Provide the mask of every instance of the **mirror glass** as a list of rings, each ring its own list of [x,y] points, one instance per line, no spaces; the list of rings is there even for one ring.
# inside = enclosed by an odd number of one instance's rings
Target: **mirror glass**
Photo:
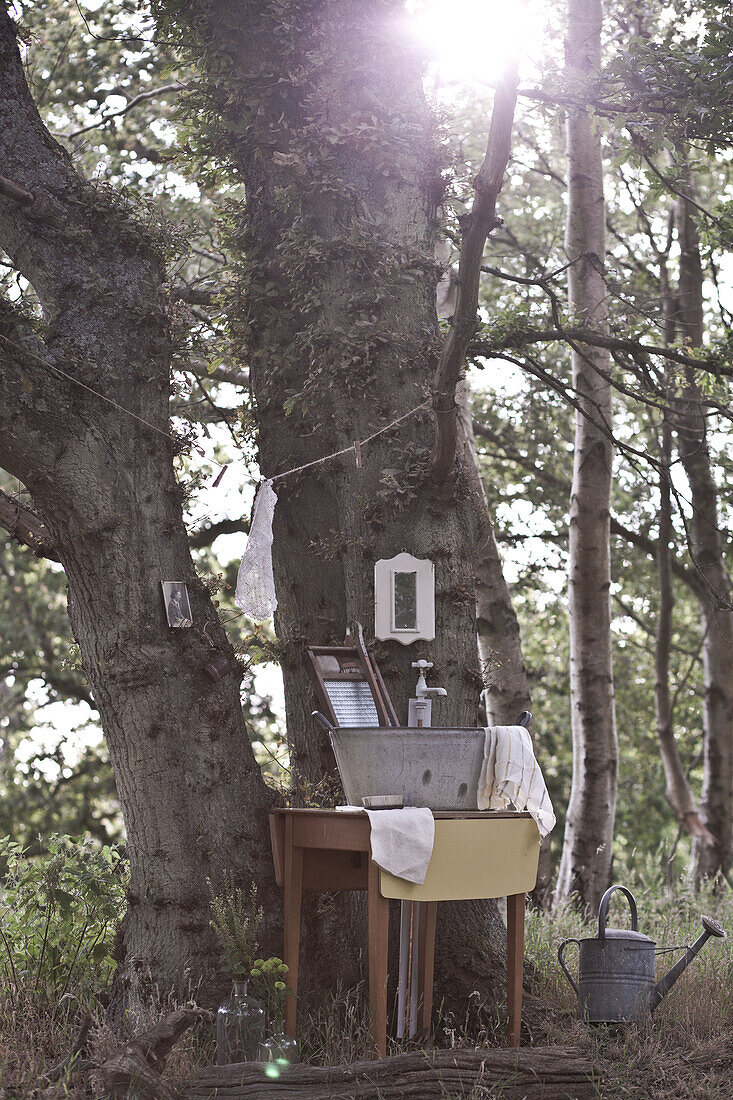
[[[394,630],[417,630],[417,572],[412,572],[394,572],[393,576],[394,582],[394,603],[393,607],[394,621]]]

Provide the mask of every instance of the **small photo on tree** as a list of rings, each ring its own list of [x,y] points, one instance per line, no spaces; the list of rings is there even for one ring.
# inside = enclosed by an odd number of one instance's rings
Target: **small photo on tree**
[[[186,583],[178,581],[161,581],[167,617],[169,626],[175,628],[192,626],[192,615]]]

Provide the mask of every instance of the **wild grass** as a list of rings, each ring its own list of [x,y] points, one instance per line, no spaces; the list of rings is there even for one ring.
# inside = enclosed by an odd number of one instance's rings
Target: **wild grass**
[[[527,919],[527,958],[533,967],[533,992],[545,1009],[533,1031],[532,1042],[574,1046],[587,1053],[603,1073],[603,1096],[671,1100],[695,1097],[704,1100],[731,1100],[733,1096],[733,902],[730,891],[719,894],[707,889],[696,894],[689,884],[679,883],[674,891],[653,891],[640,884],[633,888],[639,908],[639,930],[656,941],[659,948],[680,946],[679,950],[657,955],[657,980],[664,974],[703,931],[699,916],[704,913],[716,919],[728,933],[725,940],[710,938],[651,1017],[635,1024],[590,1026],[576,1019],[576,997],[557,964],[556,946],[566,937],[597,936],[597,922],[584,922],[575,911],[563,909],[550,913],[529,913]],[[609,926],[622,928],[631,926],[628,910],[621,899],[613,902]],[[577,954],[568,961],[572,972],[577,963]]]
[[[696,959],[690,964],[651,1018],[635,1024],[590,1026],[577,1019],[577,1000],[557,962],[557,947],[564,938],[597,936],[597,921],[586,921],[572,908],[560,908],[550,913],[529,910],[526,922],[526,982],[523,1044],[575,1047],[596,1065],[603,1081],[599,1096],[640,1100],[733,1100],[733,897],[729,891],[719,894],[707,889],[696,894],[689,883],[679,882],[671,893],[655,882],[648,866],[631,883],[639,907],[639,930],[657,942],[658,948],[681,948],[658,956],[657,979],[663,975],[702,932],[700,916],[703,912],[717,920],[726,930],[726,940],[710,939]],[[320,1065],[368,1058],[369,1040],[364,998],[357,989],[330,996],[308,1018],[305,1029],[304,1055]],[[437,1018],[434,1039],[440,1046],[496,1045],[504,1043],[505,1005],[487,1004],[466,1006],[465,1016]],[[609,917],[609,927],[630,927],[630,917],[623,899],[613,900]],[[390,1054],[410,1049],[412,1044],[392,1042]],[[571,972],[578,958],[569,954]]]
[[[637,1024],[590,1027],[576,1018],[576,998],[557,964],[557,946],[563,938],[597,935],[597,927],[570,908],[526,914],[526,975],[524,1044],[570,1046],[589,1056],[604,1080],[599,1096],[651,1100],[733,1100],[733,894],[705,891],[696,895],[688,883],[678,883],[673,892],[641,882],[631,883],[639,905],[639,930],[656,940],[660,948],[692,943],[701,932],[700,913],[707,913],[723,925],[729,937],[724,941],[711,939],[652,1017]],[[90,1054],[96,1062],[111,1054],[119,1040],[107,1023],[99,1000],[82,999],[73,987],[56,1003],[41,989],[11,990],[7,982],[0,982],[0,1099],[14,1100],[37,1088],[44,1073],[68,1054],[76,1036],[82,1011],[92,1012],[94,1022],[90,1036]],[[333,1065],[361,1060],[369,1056],[368,1012],[364,987],[331,991],[301,1019],[301,1058],[314,1064]],[[503,1044],[504,1006],[499,1004],[470,1005],[462,1015],[436,1019],[434,1039],[440,1046]],[[184,1083],[199,1066],[214,1060],[210,1027],[202,1026],[185,1036],[171,1054],[165,1076],[173,1083]],[[616,927],[629,927],[628,911],[621,899],[613,902],[609,923]],[[665,973],[683,950],[658,956],[658,977]],[[393,1042],[389,1053],[413,1049],[416,1044]],[[576,967],[576,958],[570,954],[569,966]]]
[[[10,1000],[6,986],[0,989],[0,1096],[24,1095],[24,1090],[36,1085],[45,1072],[63,1060],[72,1048],[77,1034],[76,1015],[73,1010],[50,1013],[48,1005],[31,995]]]

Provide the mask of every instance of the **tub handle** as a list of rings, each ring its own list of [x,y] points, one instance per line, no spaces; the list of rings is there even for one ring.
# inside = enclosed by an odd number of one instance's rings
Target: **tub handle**
[[[325,730],[330,733],[335,729],[327,718],[319,710],[313,710],[312,715],[321,727]]]

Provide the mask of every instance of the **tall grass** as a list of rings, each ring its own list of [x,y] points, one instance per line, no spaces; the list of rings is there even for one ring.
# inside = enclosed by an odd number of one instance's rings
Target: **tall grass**
[[[561,939],[597,935],[596,921],[585,921],[572,908],[560,908],[551,913],[528,911],[526,925],[525,1043],[576,1047],[597,1065],[603,1080],[600,1096],[660,1100],[733,1100],[733,902],[731,893],[695,892],[687,881],[679,881],[671,892],[662,887],[654,861],[640,861],[627,882],[635,893],[639,909],[639,929],[665,948],[692,943],[701,932],[700,913],[707,913],[724,926],[729,938],[709,941],[653,1015],[637,1024],[592,1027],[577,1019],[575,995],[559,968],[556,951]],[[105,860],[97,868],[88,853],[78,856],[65,844],[48,857],[54,864],[17,865],[6,885],[4,910],[0,904],[0,925],[12,953],[4,959],[0,984],[0,1096],[25,1095],[72,1047],[83,1012],[94,1017],[89,1049],[95,1061],[103,1061],[120,1041],[106,1022],[97,991],[109,982],[110,957],[81,956],[77,946],[83,928],[96,912],[100,927],[107,924],[118,887]],[[370,1049],[366,990],[361,987],[324,994],[318,1006],[301,1012],[301,1045],[303,1060],[322,1065],[335,1065],[368,1058]],[[434,1040],[442,1046],[502,1044],[505,1006],[472,1001],[457,1018],[436,1018]],[[180,1084],[213,1058],[210,1024],[186,1035],[171,1056],[166,1076]],[[14,889],[29,892],[39,884],[39,912],[21,924],[8,906]],[[609,924],[615,927],[631,926],[624,898],[612,902]],[[658,976],[662,975],[683,951],[658,956]],[[416,1044],[391,1042],[391,1053],[412,1049]],[[57,891],[75,896],[74,906]],[[55,890],[57,909],[48,910]],[[110,927],[98,942],[108,942]],[[74,866],[84,873],[70,876]],[[80,914],[71,919],[77,902]]]
[[[576,1019],[577,1001],[557,962],[556,947],[565,937],[597,936],[597,921],[583,921],[577,912],[564,907],[549,914],[533,912],[527,916],[527,959],[533,968],[533,991],[546,1009],[533,1037],[535,1042],[576,1046],[587,1053],[600,1067],[605,1081],[603,1095],[611,1097],[657,1098],[667,1100],[698,1097],[702,1100],[733,1100],[733,904],[729,890],[720,894],[708,889],[696,894],[689,883],[681,880],[672,891],[647,885],[642,872],[631,885],[639,908],[639,930],[657,942],[657,949],[677,946],[681,949],[657,955],[657,981],[682,956],[685,946],[693,943],[703,931],[699,916],[704,913],[716,919],[728,933],[725,940],[711,938],[674,985],[653,1016],[635,1024],[590,1026]],[[630,915],[622,897],[613,903],[608,925],[619,928],[631,927]],[[572,972],[578,955],[568,960]]]
[[[526,922],[526,992],[523,1043],[577,1048],[597,1066],[603,1082],[598,1095],[643,1100],[733,1100],[733,899],[729,891],[719,895],[708,889],[696,894],[687,880],[678,882],[671,893],[660,884],[656,865],[651,859],[642,863],[627,880],[635,895],[639,911],[639,930],[657,942],[658,948],[681,947],[657,957],[657,978],[663,975],[702,932],[700,916],[703,912],[717,920],[726,930],[726,940],[710,939],[651,1017],[634,1024],[590,1026],[577,1019],[577,999],[557,962],[557,947],[564,938],[597,936],[597,921],[588,921],[569,906],[548,913],[529,910]],[[304,1024],[304,1054],[320,1065],[368,1058],[370,1045],[364,991],[352,990],[325,997],[318,1009],[311,1012]],[[442,1046],[500,1044],[504,1042],[505,1005],[466,1006],[465,1017],[436,1019],[434,1040]],[[623,898],[612,902],[608,923],[610,927],[631,927],[630,916]],[[391,1054],[411,1047],[392,1042]],[[577,959],[568,959],[572,971]]]

